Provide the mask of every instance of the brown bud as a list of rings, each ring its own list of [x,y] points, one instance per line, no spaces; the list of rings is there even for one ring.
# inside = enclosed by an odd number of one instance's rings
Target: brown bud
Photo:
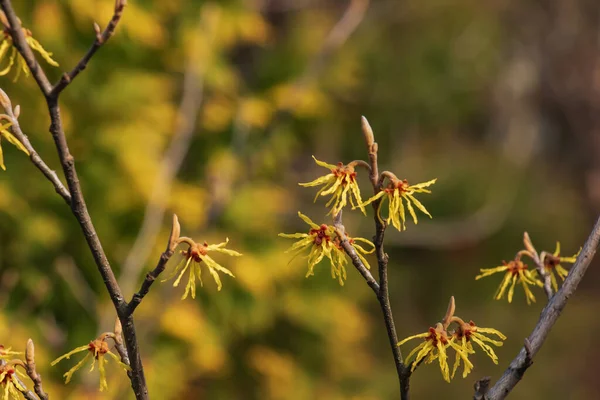
[[[361,116],[361,123],[363,132],[368,148],[371,149],[371,147],[375,142],[374,135],[371,127],[368,121],[365,116]]]
[[[537,254],[537,252],[534,247],[530,238],[527,232],[524,232],[524,238],[523,240],[525,248],[528,251],[532,254]]]
[[[119,344],[123,343],[122,342],[122,325],[118,317],[116,319],[114,327],[115,342],[116,342]]]
[[[442,321],[443,326],[446,328],[450,322],[451,318],[454,316],[455,310],[455,301],[454,296],[451,296],[448,306],[447,311]]]
[[[12,105],[10,100],[7,94],[1,89],[0,90],[0,104],[6,111],[10,113],[10,110],[12,110]]]
[[[20,114],[20,105],[16,105],[16,106],[13,112],[14,114],[14,118],[17,119],[19,118]]]
[[[34,366],[35,366],[35,353],[34,344],[31,338],[27,340],[25,355],[26,362],[29,367]]]
[[[167,250],[170,251],[175,251],[175,249],[179,243],[178,240],[180,237],[180,224],[178,220],[177,214],[173,214],[172,227]]]

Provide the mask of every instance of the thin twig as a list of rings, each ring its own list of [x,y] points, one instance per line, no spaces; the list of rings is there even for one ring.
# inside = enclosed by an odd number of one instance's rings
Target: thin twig
[[[124,9],[127,4],[127,0],[116,0],[113,15],[110,21],[107,25],[104,31],[100,32],[99,26],[94,22],[94,28],[96,35],[95,41],[87,52],[73,69],[68,73],[64,73],[60,80],[55,84],[50,93],[51,96],[58,96],[75,78],[82,71],[86,68],[89,61],[102,45],[113,35],[122,15]]]
[[[31,338],[27,342],[25,355],[26,359],[26,369],[27,374],[34,383],[34,390],[40,400],[48,400],[49,398],[48,394],[43,390],[42,384],[42,380],[40,375],[36,369],[35,357],[34,344]]]
[[[53,91],[45,74],[38,64],[26,40],[19,20],[14,11],[10,0],[0,0],[0,5],[10,23],[10,32],[13,43],[28,65],[46,100],[51,122],[50,129],[60,160],[71,197],[70,208],[79,224],[116,311],[122,324],[126,347],[131,363],[131,385],[137,400],[148,400],[148,392],[137,342],[133,317],[127,313],[127,303],[124,299],[114,274],[94,227],[86,205],[75,166],[74,158],[70,152],[63,127],[58,98],[60,91]],[[117,0],[117,8],[125,3],[123,0]]]
[[[486,376],[475,382],[474,387],[475,393],[473,399],[476,400],[486,400],[486,394],[489,390],[489,386],[491,381],[491,377],[487,376]]]
[[[133,295],[133,299],[129,302],[127,312],[131,316],[144,297],[149,291],[153,283],[164,270],[167,263],[174,253],[177,246],[180,233],[180,225],[177,216],[173,214],[173,220],[171,232],[166,249],[162,254],[155,268],[147,274],[145,279],[143,282],[139,291]]]
[[[513,360],[503,375],[489,391],[486,395],[486,400],[497,400],[504,399],[521,380],[525,372],[532,362],[533,358],[540,349],[555,323],[561,314],[568,300],[574,293],[583,277],[593,258],[600,242],[600,217],[596,223],[575,263],[561,287],[548,303],[542,312],[539,321],[531,334],[527,339],[529,344],[524,345],[517,357]]]
[[[346,253],[351,259],[353,264],[369,285],[376,295],[378,295],[380,291],[380,286],[366,267],[361,260],[355,250],[349,242],[345,232],[345,228],[342,221],[342,210],[334,218],[334,226],[341,241],[341,245]]]
[[[32,162],[53,185],[56,191],[70,207],[71,201],[71,196],[68,190],[60,180],[55,171],[48,166],[37,152],[30,142],[27,136],[22,131],[17,118],[12,109],[9,107],[4,109],[6,113],[11,119],[12,124],[11,129],[14,135],[24,146],[30,154],[29,156]]]
[[[543,289],[549,301],[552,298],[553,294],[551,283],[551,275],[546,269],[544,265],[544,260],[542,259],[544,252],[542,252],[542,256],[540,256],[534,246],[528,233],[524,231],[523,240],[525,250],[517,253],[516,259],[520,259],[521,255],[525,255],[532,259],[535,265],[536,265],[536,269],[543,281]]]

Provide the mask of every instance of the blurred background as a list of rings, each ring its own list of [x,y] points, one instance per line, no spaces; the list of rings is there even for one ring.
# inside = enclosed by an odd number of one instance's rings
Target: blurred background
[[[600,3],[590,0],[512,1],[436,0],[425,1],[257,0],[205,1],[130,0],[116,34],[61,97],[66,128],[92,218],[127,298],[137,289],[146,271],[153,268],[167,240],[172,212],[180,217],[183,235],[215,243],[229,236],[231,248],[244,252],[244,258],[216,257],[237,276],[225,278],[221,293],[207,275],[196,299],[179,300],[184,288],[156,283],[135,314],[149,388],[153,399],[397,399],[396,375],[378,303],[358,273],[351,268],[344,288],[330,277],[328,264],[318,265],[315,276],[305,280],[306,261],[283,253],[292,242],[276,236],[307,229],[296,214],[299,209],[317,222],[327,222],[324,201],[311,202],[316,191],[297,186],[327,172],[313,163],[311,155],[333,164],[367,157],[359,117],[368,116],[380,146],[380,166],[413,183],[438,178],[432,194],[419,197],[435,218],[421,217],[419,225],[408,224],[407,232],[388,231],[385,250],[389,253],[391,301],[400,338],[423,332],[442,318],[450,295],[456,296],[458,315],[481,326],[493,327],[508,335],[497,367],[481,352],[474,356],[475,371],[467,378],[444,383],[437,366],[422,366],[412,377],[413,398],[471,398],[474,381],[489,374],[495,382],[518,351],[544,306],[543,291],[535,291],[539,303],[528,307],[519,288],[512,303],[491,300],[502,276],[474,281],[479,269],[498,266],[522,248],[522,233],[528,230],[538,250],[552,251],[559,240],[565,256],[574,255],[585,240],[600,209]],[[131,399],[129,383],[123,371],[109,370],[109,392],[97,393],[98,375],[82,370],[67,387],[60,380],[76,359],[49,368],[52,359],[112,328],[115,314],[80,230],[65,204],[22,153],[4,143],[6,171],[0,174],[0,343],[22,351],[29,336],[36,342],[37,363],[47,390],[56,399]],[[596,261],[512,398],[583,399],[600,398],[597,367],[600,350],[592,341],[600,325],[599,269]],[[93,21],[104,27],[112,15],[113,0],[15,1],[19,17],[62,66],[43,66],[54,82],[75,64],[94,40]],[[0,85],[21,108],[21,126],[50,167],[60,170],[50,135],[45,105],[33,79],[23,77],[15,84],[8,75]],[[371,209],[367,219],[356,211],[344,213],[345,228],[354,236],[372,237],[373,223]],[[358,172],[365,199],[370,193],[368,179]]]

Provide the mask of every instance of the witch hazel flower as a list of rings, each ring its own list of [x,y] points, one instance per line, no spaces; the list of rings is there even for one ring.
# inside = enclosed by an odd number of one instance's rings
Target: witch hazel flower
[[[117,355],[110,351],[108,340],[111,339],[116,343],[120,340],[114,332],[108,332],[102,334],[97,338],[89,342],[89,344],[78,347],[63,355],[51,362],[52,367],[64,359],[68,359],[75,354],[86,352],[85,356],[74,366],[64,374],[66,385],[70,382],[74,373],[80,369],[87,363],[91,361],[91,367],[89,371],[93,372],[97,363],[100,376],[100,383],[99,390],[103,391],[108,388],[106,373],[106,367],[108,359],[107,356],[113,359],[119,367],[127,371],[132,370],[129,366],[123,363]]]
[[[473,363],[469,360],[469,355],[476,353],[472,343],[476,344],[497,364],[498,358],[489,344],[501,346],[502,342],[488,337],[483,334],[494,334],[502,340],[507,338],[500,332],[491,328],[483,328],[476,326],[473,322],[465,323],[461,318],[454,315],[455,309],[454,297],[451,297],[447,312],[441,322],[436,323],[434,327],[430,327],[427,332],[410,336],[396,344],[400,346],[413,339],[422,339],[421,343],[412,350],[404,360],[411,363],[411,372],[415,370],[421,363],[430,364],[437,360],[444,380],[450,382],[462,362],[463,366],[463,379],[474,369]],[[448,362],[448,352],[450,348],[455,351],[455,360],[452,373],[450,373]]]
[[[279,236],[285,238],[298,239],[286,252],[293,253],[293,258],[308,251],[306,256],[308,263],[308,270],[305,277],[313,276],[314,272],[315,266],[325,259],[329,260],[331,267],[331,275],[333,279],[337,279],[341,286],[347,278],[347,274],[345,266],[348,262],[344,251],[341,245],[341,240],[334,226],[325,224],[319,225],[315,223],[308,217],[300,212],[297,214],[310,228],[307,233],[296,233],[290,234],[280,233]],[[347,239],[351,246],[355,249],[358,256],[368,269],[370,265],[364,256],[373,253],[375,248],[372,242],[364,238],[356,237],[352,238],[348,237]],[[359,242],[368,246],[368,249],[358,244]]]
[[[388,216],[385,220],[386,224],[394,226],[399,231],[406,230],[406,213],[410,214],[414,223],[418,223],[417,215],[415,211],[415,207],[423,213],[431,218],[433,218],[425,207],[415,196],[415,194],[425,193],[430,194],[431,192],[428,187],[436,183],[437,179],[433,179],[426,182],[410,185],[406,179],[400,179],[394,174],[388,171],[383,171],[382,178],[388,178],[388,184],[372,197],[362,204],[362,207],[379,200],[377,207],[377,217],[383,225],[384,221],[381,213],[384,201],[387,200],[388,206]]]
[[[348,203],[354,208],[358,208],[366,215],[361,196],[360,189],[356,180],[356,174],[355,167],[359,165],[369,169],[371,169],[366,162],[360,160],[351,162],[345,165],[341,162],[336,165],[329,164],[318,160],[313,156],[313,158],[319,166],[329,169],[329,173],[310,182],[306,183],[299,183],[299,185],[304,187],[323,186],[317,193],[314,200],[315,202],[321,196],[332,196],[325,207],[332,207],[328,214],[337,215]]]
[[[181,237],[176,240],[175,245],[183,244],[189,247],[185,250],[181,251],[183,258],[170,275],[161,282],[164,282],[178,276],[173,284],[174,288],[178,286],[186,271],[189,271],[189,278],[182,299],[187,298],[188,294],[195,299],[196,291],[196,277],[203,287],[202,274],[202,266],[206,267],[216,283],[219,292],[222,288],[222,283],[218,272],[223,273],[232,277],[235,277],[232,272],[215,261],[208,253],[211,252],[220,253],[236,257],[243,255],[236,251],[225,248],[229,241],[228,237],[223,243],[209,245],[207,242],[197,243],[189,237]]]

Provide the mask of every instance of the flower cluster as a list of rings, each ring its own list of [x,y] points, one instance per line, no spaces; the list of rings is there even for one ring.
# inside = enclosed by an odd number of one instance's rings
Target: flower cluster
[[[323,196],[329,198],[325,206],[330,209],[327,215],[332,215],[336,220],[345,206],[350,205],[353,210],[358,209],[366,215],[365,206],[373,203],[379,220],[384,225],[391,225],[400,231],[406,229],[405,219],[408,212],[416,225],[417,221],[416,208],[431,218],[430,214],[420,201],[415,198],[416,193],[432,193],[427,188],[435,183],[436,179],[411,186],[406,180],[400,180],[391,172],[385,171],[376,177],[371,176],[375,195],[363,202],[357,179],[357,167],[362,167],[373,173],[371,167],[366,161],[356,160],[346,164],[340,162],[336,165],[321,161],[312,156],[316,164],[327,169],[328,173],[309,182],[299,184],[304,187],[322,186],[317,192],[314,201]],[[298,215],[311,227],[307,233],[279,234],[280,237],[299,239],[285,252],[293,252],[295,256],[307,250],[308,268],[307,277],[313,275],[315,266],[326,258],[331,265],[331,274],[342,286],[347,276],[346,267],[348,254],[356,263],[360,263],[370,270],[370,266],[364,255],[374,253],[375,247],[371,241],[363,238],[351,238],[334,226],[326,224],[318,225],[299,211]],[[388,200],[388,217],[384,220],[380,214],[384,199]],[[356,242],[364,243],[368,246],[367,250]],[[386,177],[390,182],[383,188]],[[344,231],[343,225],[340,230]]]
[[[512,302],[515,286],[519,285],[523,287],[527,304],[537,301],[529,286],[538,287],[544,287],[542,280],[546,278],[550,279],[551,287],[554,292],[558,291],[558,281],[557,276],[563,280],[567,277],[568,272],[560,263],[575,263],[579,252],[571,257],[561,257],[560,252],[560,243],[557,242],[556,249],[553,253],[542,251],[539,255],[526,232],[524,238],[525,249],[519,251],[516,255],[514,259],[508,262],[504,261],[502,266],[498,266],[494,268],[484,268],[480,269],[480,274],[475,277],[476,280],[492,275],[499,272],[504,272],[504,277],[494,296],[497,301],[503,298],[508,287],[508,303]],[[536,266],[535,270],[529,270],[527,265],[520,259],[524,256],[528,256]]]
[[[314,268],[318,264],[325,258],[329,259],[331,266],[331,275],[333,279],[338,279],[340,285],[344,285],[344,281],[347,277],[345,266],[347,262],[346,255],[341,245],[342,237],[333,226],[324,224],[318,225],[305,215],[299,212],[298,215],[310,228],[308,233],[300,233],[288,234],[280,233],[279,236],[287,238],[300,239],[285,252],[292,252],[294,257],[307,250],[309,251],[306,256],[308,259],[308,270],[306,277],[314,275]],[[348,242],[354,249],[357,255],[366,267],[370,269],[370,265],[363,255],[370,254],[374,251],[374,244],[365,238],[347,238]],[[361,241],[372,248],[368,250],[356,243]]]
[[[71,381],[73,374],[83,366],[87,362],[91,359],[91,365],[90,372],[93,371],[97,361],[100,378],[100,391],[107,389],[106,366],[107,360],[106,355],[110,356],[123,370],[130,371],[131,369],[127,364],[123,363],[117,355],[110,351],[109,346],[108,339],[112,339],[115,343],[119,343],[120,339],[117,334],[111,332],[102,334],[97,338],[86,345],[80,346],[52,361],[51,365],[53,366],[64,359],[69,359],[74,354],[82,352],[87,352],[84,358],[82,359],[73,367],[63,375],[67,384]]]
[[[525,293],[527,302],[529,304],[536,301],[535,297],[529,287],[530,285],[537,286],[541,286],[542,284],[528,268],[528,265],[524,264],[520,259],[516,259],[509,262],[503,261],[503,265],[492,268],[485,269],[480,269],[481,274],[477,275],[475,279],[477,280],[489,276],[498,272],[505,272],[504,277],[494,296],[496,300],[502,299],[508,287],[510,286],[507,296],[509,304],[512,302],[515,287],[517,283],[521,284]]]
[[[503,340],[507,338],[496,329],[479,327],[472,321],[466,323],[460,318],[454,315],[454,298],[452,297],[446,315],[442,321],[437,323],[434,327],[430,327],[427,332],[411,336],[401,341],[396,345],[400,346],[413,339],[419,338],[424,340],[409,353],[405,360],[409,362],[414,358],[411,364],[411,371],[415,370],[422,362],[429,364],[437,360],[443,377],[448,382],[454,378],[456,372],[462,363],[464,364],[462,375],[464,379],[473,369],[473,365],[468,356],[475,353],[474,343],[486,353],[496,365],[498,362],[498,358],[490,344],[497,346],[502,346],[503,342],[490,338],[484,334],[494,335]],[[449,371],[448,352],[450,348],[455,351],[455,359],[452,372]]]
[[[29,74],[29,69],[25,60],[14,45],[10,32],[10,25],[4,13],[0,11],[0,22],[4,28],[3,29],[0,47],[0,64],[10,52],[8,59],[8,63],[4,68],[0,69],[0,76],[3,76],[9,73],[15,63],[17,64],[17,69],[14,81],[17,81],[22,71],[27,77]],[[56,61],[52,59],[52,53],[46,51],[38,41],[33,37],[31,32],[27,29],[23,28],[23,32],[27,43],[32,50],[38,52],[47,63],[56,67],[59,65]]]
[[[218,273],[221,272],[234,278],[233,273],[228,269],[222,266],[209,256],[207,252],[216,252],[226,254],[230,256],[241,256],[242,254],[236,251],[225,248],[229,241],[228,237],[225,242],[210,245],[206,242],[198,243],[187,237],[181,237],[176,240],[176,245],[183,244],[188,245],[187,249],[181,251],[182,259],[169,276],[163,280],[163,282],[172,279],[177,275],[177,277],[172,286],[177,287],[186,271],[189,269],[189,278],[182,300],[186,298],[190,293],[192,298],[195,298],[196,292],[196,277],[199,281],[201,286],[203,285],[201,274],[202,270],[200,265],[205,265],[211,275],[217,284],[217,289],[220,291],[222,287],[222,283]]]

